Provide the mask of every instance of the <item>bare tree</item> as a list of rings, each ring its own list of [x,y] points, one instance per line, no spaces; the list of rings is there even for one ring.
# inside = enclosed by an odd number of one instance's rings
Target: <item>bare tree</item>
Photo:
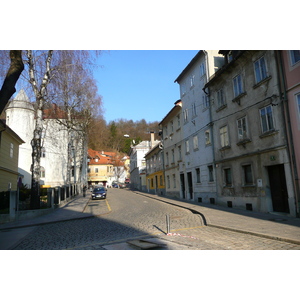
[[[31,142],[32,148],[32,162],[31,169],[32,173],[31,190],[31,209],[36,209],[40,207],[40,162],[42,145],[41,140],[42,140],[43,122],[43,111],[47,98],[47,88],[50,82],[52,76],[53,69],[51,69],[51,65],[53,54],[53,50],[50,50],[46,53],[41,53],[42,60],[38,60],[38,57],[34,55],[32,50],[27,50],[26,52],[28,69],[29,77],[29,81],[34,92],[36,101],[36,105],[35,128],[33,134],[33,138]]]

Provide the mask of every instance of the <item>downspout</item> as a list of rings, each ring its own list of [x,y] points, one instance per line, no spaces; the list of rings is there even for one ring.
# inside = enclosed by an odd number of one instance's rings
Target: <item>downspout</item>
[[[214,169],[217,169],[216,168],[215,157],[214,140],[213,136],[213,131],[212,112],[212,104],[210,101],[210,97],[209,100],[209,121],[208,125],[210,129],[211,128],[210,134],[211,134],[210,138],[211,138],[212,151],[213,157],[213,163]],[[208,83],[210,77],[208,59],[208,55],[207,51],[203,50],[204,54],[205,54],[206,70],[207,70],[206,75],[206,83]],[[216,170],[215,170],[215,174],[216,190],[216,197],[217,195],[217,181]],[[210,93],[205,91],[205,85],[202,90],[203,90],[205,94],[209,97],[210,95]]]
[[[288,149],[288,153],[290,157],[292,168],[292,174],[294,182],[293,186],[294,188],[295,197],[296,215],[299,219],[300,215],[299,209],[300,205],[300,193],[299,180],[296,162],[295,157],[295,153],[293,136],[292,131],[290,119],[290,115],[288,105],[288,100],[286,91],[287,91],[285,78],[285,74],[283,70],[283,63],[281,54],[281,50],[275,50],[275,54],[277,62],[278,74],[278,79],[279,85],[280,95],[283,95],[282,99],[283,103],[283,116],[285,124],[285,129],[287,137]]]

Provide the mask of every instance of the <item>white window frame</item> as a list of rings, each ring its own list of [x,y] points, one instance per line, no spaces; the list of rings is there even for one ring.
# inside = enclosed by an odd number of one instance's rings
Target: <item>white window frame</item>
[[[220,136],[220,140],[221,148],[229,146],[229,139],[228,126],[226,125],[221,127],[220,126],[219,132]]]
[[[10,158],[13,158],[14,154],[14,144],[12,143],[10,143]]]
[[[267,133],[265,132],[273,131],[275,128],[274,120],[273,115],[273,110],[271,105],[269,105],[264,107],[259,110],[260,115],[261,127],[262,133]],[[272,118],[268,117],[270,110],[271,112],[271,117]],[[264,120],[265,120],[266,129],[264,129]],[[264,112],[264,115],[262,115],[262,112]],[[265,116],[266,116],[265,119],[262,118]]]
[[[205,62],[202,62],[200,65],[200,77],[204,76],[206,73],[206,69]]]
[[[209,129],[205,131],[205,141],[206,145],[210,145],[211,143],[210,130]]]
[[[185,109],[183,112],[184,117],[184,121],[185,123],[188,122],[188,109]]]
[[[243,79],[242,74],[239,74],[233,78],[233,84],[234,96],[235,98],[242,94],[244,92],[243,83]]]
[[[182,96],[186,94],[186,83],[183,83],[180,85],[181,89],[181,94]]]
[[[217,93],[218,106],[219,108],[225,105],[226,104],[224,92],[223,88],[222,88],[218,90]]]
[[[196,103],[194,101],[192,104],[192,117],[196,117],[197,115],[196,107]]]
[[[254,70],[256,82],[257,83],[261,82],[263,80],[268,77],[268,72],[265,58],[263,55],[262,57],[255,61],[254,64]]]
[[[196,134],[193,138],[193,148],[194,150],[198,150],[199,148],[198,136]]]
[[[187,140],[185,141],[186,153],[189,153],[190,152],[189,145],[189,140]]]
[[[243,140],[247,138],[248,138],[248,132],[247,117],[245,116],[237,120],[237,124],[238,138],[239,140]]]

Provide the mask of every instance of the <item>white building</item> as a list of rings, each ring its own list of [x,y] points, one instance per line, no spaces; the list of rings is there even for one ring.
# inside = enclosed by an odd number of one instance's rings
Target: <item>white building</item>
[[[184,146],[181,154],[185,156],[185,162],[181,164],[179,168],[180,178],[180,183],[182,187],[181,197],[190,200],[202,202],[213,202],[216,197],[216,188],[213,151],[211,126],[210,105],[209,96],[202,90],[209,78],[217,69],[223,65],[224,59],[222,55],[218,54],[218,50],[200,50],[197,54],[180,74],[175,81],[180,85],[180,93],[182,104],[182,117],[183,121],[182,128],[182,133]]]
[[[146,164],[145,155],[148,151],[159,143],[159,141],[155,141],[154,138],[154,133],[151,133],[151,141],[143,141],[140,143],[134,146],[132,146],[129,154],[130,158],[130,175],[131,187],[140,190],[145,191],[147,190],[146,183]]]
[[[40,184],[45,187],[51,187],[65,185],[71,183],[77,183],[82,180],[86,173],[86,164],[86,157],[82,140],[76,133],[68,133],[64,125],[60,124],[58,120],[64,120],[64,113],[55,106],[51,110],[49,109],[44,111],[44,124],[42,140],[41,173]],[[11,100],[6,111],[6,122],[26,143],[20,146],[19,155],[19,173],[24,176],[23,181],[30,189],[31,185],[31,179],[32,149],[31,144],[35,123],[35,117],[34,104],[29,99],[24,90],[21,90],[13,100]],[[70,173],[68,170],[68,156],[70,159]]]

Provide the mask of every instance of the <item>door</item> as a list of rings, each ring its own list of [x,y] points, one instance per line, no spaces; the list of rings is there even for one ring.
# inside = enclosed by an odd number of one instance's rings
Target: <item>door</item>
[[[185,199],[185,183],[184,174],[180,174],[180,180],[181,186],[182,198]]]
[[[188,186],[189,198],[192,199],[193,199],[193,185],[192,176],[192,172],[188,172],[187,174],[188,182]]]
[[[284,166],[283,164],[278,164],[280,165],[276,165],[268,167],[268,171],[271,193],[273,207],[273,211],[278,212],[282,212],[289,213],[288,196]]]

